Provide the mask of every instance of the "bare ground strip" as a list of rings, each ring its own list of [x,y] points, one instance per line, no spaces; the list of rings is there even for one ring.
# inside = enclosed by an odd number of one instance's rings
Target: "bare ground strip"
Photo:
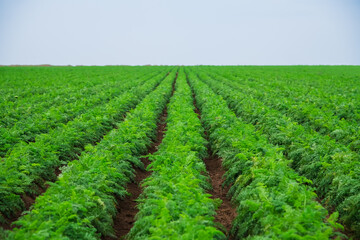
[[[45,183],[48,181],[55,182],[62,171],[62,167],[66,166],[68,164],[62,164],[61,166],[54,168],[54,172],[56,176],[55,180],[51,180],[41,179],[41,183],[37,183],[33,186],[33,192],[35,193],[31,194],[26,193],[20,196],[24,203],[24,210],[19,210],[10,218],[3,217],[5,218],[5,222],[4,223],[0,223],[0,227],[4,229],[5,230],[11,230],[16,227],[20,227],[13,224],[15,222],[22,216],[24,212],[29,211],[32,205],[35,204],[36,198],[41,195],[46,191],[49,186],[49,185]],[[107,133],[111,131],[112,130],[108,130],[104,134],[100,136],[95,140],[90,143],[90,144],[95,145],[103,139]],[[83,150],[85,149],[85,145],[80,147],[81,151],[82,152],[75,154],[77,155],[68,161],[69,162],[79,159]],[[128,112],[124,113],[120,119],[125,119],[127,113]],[[116,129],[117,127],[116,123],[112,124],[113,129]],[[169,72],[165,75],[167,76],[171,73]],[[144,165],[145,163],[147,161],[144,161]],[[148,164],[144,166],[147,167]]]
[[[232,205],[230,200],[227,196],[230,186],[222,187],[224,181],[223,177],[225,173],[225,171],[222,166],[222,159],[218,156],[214,154],[210,147],[208,149],[208,157],[204,159],[204,162],[211,181],[212,190],[208,193],[212,195],[211,198],[214,199],[218,198],[222,200],[222,204],[219,207],[216,212],[215,218],[215,222],[219,223],[226,228],[226,232],[225,233],[228,239],[233,239],[229,234],[230,230],[232,226],[232,223],[236,216],[236,209]],[[197,114],[199,119],[201,119],[201,113],[197,106],[196,102],[195,95],[193,95],[193,103],[195,108],[194,110]],[[208,139],[208,134],[205,129],[205,135]]]
[[[131,195],[123,199],[118,199],[117,204],[117,214],[114,220],[114,230],[116,239],[123,239],[130,231],[133,226],[135,221],[135,217],[138,212],[137,204],[136,200],[142,192],[143,190],[140,185],[142,181],[146,178],[150,176],[151,172],[137,168],[135,170],[135,181],[128,184],[127,186],[127,190]],[[165,107],[161,115],[157,124],[157,132],[156,139],[148,150],[147,155],[152,154],[156,152],[164,137],[165,132],[166,128],[167,111],[167,107]],[[146,157],[141,159],[145,168],[145,170],[150,163],[150,160]],[[171,97],[173,94],[175,89],[175,85],[177,74],[173,83]],[[108,236],[106,237],[102,237],[103,240],[113,240],[114,238]]]

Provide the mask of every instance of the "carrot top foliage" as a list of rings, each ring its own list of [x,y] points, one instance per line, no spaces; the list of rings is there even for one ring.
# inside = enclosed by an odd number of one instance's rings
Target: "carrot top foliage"
[[[208,174],[203,160],[212,152],[222,161],[224,185],[236,213],[230,233],[234,239],[358,239],[360,233],[360,66],[179,66],[10,67],[2,66],[0,73],[0,239],[114,239],[117,212],[122,210],[118,203],[128,197],[127,185],[135,179],[136,168],[145,171],[141,157],[150,150],[155,152],[147,157],[152,161],[147,170],[152,174],[140,184],[143,191],[137,201],[138,215],[131,221],[134,225],[126,237],[130,239],[225,239],[229,234],[219,221],[222,202],[210,195],[212,173]],[[162,142],[157,148],[151,147],[154,141],[160,116],[166,108],[168,113]]]

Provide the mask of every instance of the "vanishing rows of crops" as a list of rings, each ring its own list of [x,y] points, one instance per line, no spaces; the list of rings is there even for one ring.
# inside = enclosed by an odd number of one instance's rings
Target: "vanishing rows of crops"
[[[234,239],[329,239],[360,235],[360,200],[359,121],[360,115],[358,82],[360,74],[358,68],[344,67],[165,67],[115,67],[22,67],[16,68],[4,67],[0,69],[1,102],[0,107],[1,116],[0,207],[0,238],[13,239],[108,239],[122,237],[117,235],[119,204],[129,197],[128,184],[135,181],[136,171],[150,171],[150,176],[135,184],[142,185],[133,226],[125,237],[131,239],[225,239],[230,236]],[[236,213],[229,232],[223,227],[224,223],[214,220],[222,203],[209,194],[213,184],[204,161],[211,154],[220,157],[224,171],[224,187],[229,186],[228,196]],[[143,157],[148,154],[151,163],[145,170]],[[159,130],[161,116],[165,117],[166,129]],[[159,144],[151,155],[149,150],[158,139]]]
[[[209,76],[205,71],[199,73],[202,80],[211,86],[213,90],[224,97],[237,116],[247,122],[252,124],[267,137],[269,142],[283,148],[283,152],[287,159],[292,160],[291,165],[301,175],[310,179],[323,205],[329,209],[338,211],[340,215],[340,221],[351,231],[360,234],[360,157],[358,151],[359,137],[353,133],[353,135],[343,134],[351,128],[355,132],[359,132],[360,126],[356,121],[345,120],[359,115],[359,110],[355,105],[346,118],[333,113],[332,117],[333,131],[327,134],[308,122],[323,123],[325,114],[319,106],[317,113],[312,110],[312,106],[304,107],[304,112],[308,113],[301,122],[297,122],[297,116],[301,109],[295,114],[292,108],[299,106],[294,104],[286,108],[279,107],[280,111],[269,102],[276,102],[276,96],[270,97],[272,99],[263,101],[257,99],[256,94],[251,94],[237,85],[237,81],[233,84],[219,76],[219,78]],[[354,98],[352,93],[343,92],[343,97],[346,105]],[[359,85],[354,85],[351,92],[359,93]],[[328,100],[324,97],[324,102],[332,100],[330,95]],[[342,83],[349,88],[347,81]],[[282,104],[287,105],[285,97]],[[345,138],[350,140],[340,141]],[[301,106],[301,100],[297,100]]]

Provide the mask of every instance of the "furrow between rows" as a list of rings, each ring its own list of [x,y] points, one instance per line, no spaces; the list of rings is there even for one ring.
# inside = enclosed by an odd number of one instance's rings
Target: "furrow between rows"
[[[242,119],[248,123],[252,124],[266,136],[269,142],[283,148],[284,156],[290,160],[292,160],[291,165],[299,174],[309,179],[316,188],[316,192],[322,200],[322,204],[327,207],[331,212],[333,208],[339,213],[341,222],[345,225],[347,234],[355,233],[356,236],[360,236],[360,182],[359,178],[360,174],[360,155],[354,152],[326,136],[322,136],[315,132],[308,132],[300,125],[290,120],[277,111],[266,106],[261,102],[252,98],[246,98],[241,91],[236,91],[222,83],[209,78],[202,78],[201,80],[210,86],[214,91],[223,96],[230,108]]]
[[[124,94],[105,105],[97,108],[67,124],[47,134],[43,135],[35,142],[27,145],[21,146],[14,150],[5,161],[0,162],[0,186],[2,190],[0,192],[0,221],[2,227],[9,228],[12,221],[16,220],[23,210],[31,204],[33,199],[44,191],[45,186],[45,181],[55,181],[59,171],[56,171],[59,167],[75,159],[78,159],[86,144],[94,144],[98,141],[108,132],[115,127],[117,122],[123,119],[125,115],[131,108],[135,106],[153,89],[161,82],[164,77],[160,76]]]
[[[151,172],[146,170],[150,162],[148,155],[153,154],[158,150],[158,147],[161,143],[164,137],[166,126],[167,111],[167,107],[165,106],[157,122],[156,136],[148,149],[147,155],[140,158],[145,168],[135,168],[135,179],[127,185],[127,190],[130,195],[124,199],[118,198],[117,201],[117,213],[114,219],[114,228],[116,239],[120,239],[126,236],[132,228],[135,221],[135,217],[138,212],[136,198],[137,200],[143,190],[140,184],[144,181],[143,180],[150,176]],[[172,90],[171,95],[169,99],[173,96],[177,75],[172,85]],[[104,240],[110,240],[115,238],[110,236],[105,236],[101,238]]]
[[[266,138],[257,132],[251,124],[246,124],[231,111],[222,97],[214,93],[209,86],[199,80],[192,71],[187,71],[189,81],[196,95],[197,102],[201,111],[203,123],[208,131],[209,140],[213,150],[217,154],[223,159],[223,166],[226,170],[225,179],[225,184],[231,185],[229,193],[237,210],[237,215],[233,223],[231,232],[237,239],[328,239],[336,236],[345,237],[338,231],[342,226],[336,222],[336,213],[327,218],[327,211],[315,200],[316,195],[308,185],[310,181],[300,176],[288,166],[288,161],[282,156],[281,149],[268,143]]]
[[[57,181],[51,185],[43,195],[37,198],[36,202],[29,214],[23,216],[15,223],[18,227],[8,233],[7,239],[45,239],[49,238],[62,239],[98,239],[102,236],[114,236],[113,219],[116,214],[116,198],[125,198],[128,193],[125,188],[129,181],[134,179],[134,167],[145,169],[140,157],[150,145],[155,136],[156,122],[170,96],[171,90],[171,85],[174,80],[175,72],[172,72],[155,90],[145,97],[143,101],[133,110],[128,113],[124,121],[119,124],[95,146],[88,145],[78,160],[71,162],[64,170]]]
[[[208,181],[205,165],[202,160],[207,154],[206,141],[203,135],[204,130],[198,117],[195,113],[191,91],[186,81],[184,72],[180,70],[176,84],[174,94],[168,105],[167,125],[164,139],[160,145],[158,151],[150,156],[151,163],[148,168],[153,173],[143,182],[144,190],[138,200],[139,211],[137,215],[135,224],[127,236],[130,239],[211,239],[215,238],[224,239],[225,235],[219,230],[214,220],[215,211],[221,200],[214,200],[210,198],[210,194],[206,193],[211,187]]]
[[[228,194],[230,187],[224,184],[225,179],[224,179],[226,171],[224,169],[222,165],[222,159],[218,155],[214,153],[210,144],[208,144],[208,156],[203,159],[206,166],[206,170],[209,175],[212,188],[209,192],[212,199],[221,199],[222,203],[221,204],[216,211],[215,222],[219,223],[226,235],[228,239],[232,239],[230,232],[233,222],[236,217],[236,210],[232,204]],[[194,110],[200,120],[201,120],[201,111],[198,109],[194,92],[193,93],[193,100]],[[208,133],[205,128],[204,135],[207,141],[209,141]]]

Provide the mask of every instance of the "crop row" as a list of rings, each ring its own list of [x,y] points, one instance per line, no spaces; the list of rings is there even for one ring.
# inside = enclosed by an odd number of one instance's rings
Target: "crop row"
[[[58,181],[49,185],[51,185],[44,195],[37,198],[36,203],[31,211],[15,223],[21,227],[8,232],[8,239],[98,239],[102,236],[111,236],[113,232],[112,223],[112,218],[116,213],[116,205],[115,196],[122,198],[127,195],[126,185],[134,176],[133,166],[144,167],[139,156],[145,153],[155,136],[157,120],[170,96],[175,74],[174,70],[168,77],[133,110],[128,114],[123,122],[117,124],[117,128],[112,130],[98,145],[94,146],[89,145],[78,160],[72,162],[65,168]]]
[[[59,68],[43,69],[28,67],[30,68],[0,68],[0,112],[5,113],[5,119],[2,119],[2,122],[9,123],[16,122],[17,118],[22,116],[19,113],[23,112],[26,116],[30,111],[36,111],[38,107],[45,106],[43,107],[50,106],[57,103],[56,95],[61,97],[66,96],[72,91],[77,91],[98,85],[103,83],[100,78],[95,78],[94,74],[79,69],[65,68]],[[95,71],[90,71],[94,73],[101,71],[103,79],[110,79],[104,72],[99,69]],[[90,82],[87,77],[91,76]]]
[[[7,101],[6,96],[2,96],[3,98],[0,102],[0,110],[2,117],[0,120],[0,124],[2,128],[9,128],[26,118],[32,117],[33,114],[43,114],[47,117],[46,110],[55,109],[60,106],[71,103],[75,101],[84,100],[91,95],[96,95],[99,90],[114,88],[117,89],[120,83],[123,83],[130,78],[138,78],[145,73],[149,73],[145,69],[137,74],[130,72],[123,73],[122,71],[119,71],[116,81],[112,80],[115,77],[111,75],[103,75],[102,78],[96,81],[94,80],[86,85],[80,83],[76,84],[70,84],[73,80],[66,76],[64,76],[64,81],[58,81],[62,83],[66,81],[67,85],[50,89],[46,92],[42,94],[23,97],[16,96],[16,101]],[[6,92],[4,89],[4,95],[12,95],[11,90],[7,89]],[[80,79],[82,78],[84,73],[78,73],[76,76]],[[54,77],[51,75],[43,74],[49,78]],[[26,91],[24,87],[20,87],[21,90]],[[34,81],[39,81],[38,79],[34,79]],[[54,78],[53,82],[57,82]],[[11,82],[14,82],[13,78]],[[31,72],[29,72],[30,76]]]
[[[152,174],[142,183],[143,191],[137,201],[139,210],[132,228],[126,238],[131,239],[226,239],[222,225],[215,221],[216,210],[224,212],[221,201],[210,196],[211,183],[203,161],[211,152],[221,158],[226,186],[230,188],[228,195],[237,213],[232,225],[231,239],[322,239],[347,238],[343,233],[360,237],[360,184],[359,127],[355,124],[359,105],[353,101],[358,97],[356,73],[343,74],[340,68],[321,73],[321,68],[306,68],[302,74],[297,67],[279,68],[278,76],[272,68],[234,67],[205,67],[110,67],[50,68],[43,71],[48,73],[35,80],[41,71],[37,68],[19,68],[18,72],[9,68],[0,68],[0,88],[0,94],[0,111],[7,113],[0,120],[0,156],[6,155],[0,159],[0,239],[102,239],[115,238],[114,219],[122,208],[116,205],[128,195],[127,184],[135,179],[135,168],[145,169],[141,159],[155,140],[160,115],[166,109],[167,114],[165,135],[156,153],[146,156],[152,161],[147,169]],[[332,72],[336,78],[333,84],[327,80]],[[15,228],[5,232],[1,225],[7,229],[12,221]],[[333,109],[340,102],[346,109]],[[201,117],[195,112],[194,97]],[[303,83],[293,80],[304,76]],[[35,200],[29,211],[22,212],[28,207]],[[63,86],[59,80],[67,78]],[[327,92],[335,96],[323,96]],[[24,78],[24,87],[19,81]],[[346,85],[341,80],[349,80]]]
[[[103,86],[101,85],[89,91],[83,91],[80,95],[72,94],[75,99],[68,103],[59,106],[55,106],[48,109],[42,109],[42,111],[37,114],[32,113],[30,117],[17,121],[14,127],[8,128],[2,127],[0,130],[0,156],[4,157],[6,152],[13,148],[15,144],[21,141],[29,142],[33,142],[38,134],[46,133],[50,130],[55,128],[62,124],[72,120],[79,115],[91,111],[91,109],[100,104],[105,104],[112,99],[117,96],[137,85],[142,85],[147,80],[154,76],[151,76],[155,74],[138,79],[135,79],[130,82],[125,80],[115,84],[110,84]]]
[[[143,184],[145,188],[139,199],[139,212],[135,223],[129,234],[129,239],[205,239],[224,238],[223,233],[215,228],[214,218],[217,201],[212,200],[205,190],[210,187],[207,177],[201,174],[206,173],[205,165],[201,159],[207,155],[206,141],[203,136],[204,132],[199,119],[194,111],[193,101],[190,88],[187,84],[184,72],[180,70],[175,87],[175,92],[168,105],[168,112],[166,134],[157,152],[149,157],[152,161],[148,168],[152,171],[151,176],[145,180]]]
[[[316,106],[314,107],[329,109],[333,114],[341,119],[343,118],[351,122],[355,122],[360,120],[360,89],[358,86],[358,77],[359,71],[353,66],[339,67],[309,67],[295,66],[291,67],[237,67],[217,68],[207,67],[208,72],[216,72],[234,81],[243,82],[256,88],[264,88],[268,86],[273,89],[277,89],[282,90],[278,98],[285,96],[289,96],[295,100],[305,97],[309,104]]]
[[[5,159],[0,162],[0,216],[11,217],[18,211],[24,209],[24,204],[21,197],[23,194],[38,195],[38,190],[37,185],[43,185],[44,180],[56,180],[55,169],[69,161],[76,159],[83,149],[86,144],[93,143],[99,140],[107,132],[115,127],[115,123],[124,117],[125,113],[135,106],[164,79],[164,75],[159,75],[143,84],[135,87],[104,105],[97,106],[86,113],[79,116],[65,125],[62,125],[46,134],[38,135],[33,143],[25,144],[20,144],[12,150],[10,155]]]
[[[30,102],[37,102],[37,99],[45,101],[55,95],[51,94],[63,89],[65,94],[69,90],[75,88],[80,89],[104,83],[104,79],[108,82],[115,82],[121,78],[129,74],[136,76],[138,72],[151,72],[156,68],[130,67],[51,67],[47,68],[35,67],[0,67],[0,109],[9,105],[15,107],[21,107],[23,103]],[[157,67],[160,69],[164,67]]]
[[[252,124],[263,133],[266,134],[270,142],[283,148],[285,156],[292,161],[291,166],[295,168],[300,174],[311,180],[316,188],[317,194],[323,199],[323,203],[330,208],[334,206],[339,213],[341,222],[350,230],[360,234],[360,162],[359,155],[353,152],[344,146],[338,144],[327,136],[323,136],[313,131],[306,131],[303,127],[277,111],[266,106],[261,102],[218,81],[216,81],[206,76],[202,75],[202,80],[211,86],[212,89],[224,97],[229,105],[241,119]]]
[[[336,221],[337,214],[332,215],[325,221],[328,212],[315,200],[316,196],[311,187],[305,185],[311,181],[298,175],[288,166],[289,162],[282,156],[281,149],[268,143],[266,138],[256,131],[252,124],[246,124],[231,111],[224,100],[213,92],[207,85],[201,82],[193,72],[189,72],[188,79],[196,96],[196,101],[200,108],[203,123],[209,134],[210,143],[212,148],[223,160],[223,166],[226,170],[226,184],[232,185],[228,194],[232,196],[232,202],[237,208],[237,216],[233,223],[232,233],[238,238],[259,239],[329,239],[334,233],[332,228],[342,228]]]
[[[256,85],[251,87],[249,87],[247,83],[242,83],[238,81],[231,80],[221,76],[210,74],[211,77],[220,81],[239,91],[241,91],[248,96],[252,96],[262,102],[266,105],[277,110],[301,124],[305,127],[308,127],[324,135],[328,135],[333,139],[342,144],[349,145],[350,149],[354,151],[360,151],[360,129],[357,123],[347,121],[334,114],[333,108],[319,107],[312,103],[313,101],[310,94],[305,94],[298,96],[282,96],[281,91],[277,90],[273,87],[269,87]]]

